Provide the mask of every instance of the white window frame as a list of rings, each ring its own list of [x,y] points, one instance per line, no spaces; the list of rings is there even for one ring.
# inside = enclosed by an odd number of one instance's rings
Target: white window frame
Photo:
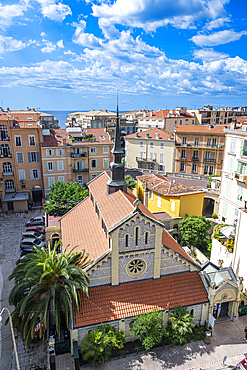
[[[90,168],[93,169],[97,169],[98,167],[98,160],[96,159],[91,159],[90,162]],[[92,162],[95,161],[96,165],[95,167],[92,166]]]
[[[174,200],[171,200],[171,212],[175,213],[175,206],[176,204]]]
[[[151,190],[150,193],[150,199],[153,200],[153,190]]]
[[[46,170],[49,171],[55,171],[55,162],[51,161],[45,163],[47,164]],[[52,168],[49,168],[50,167]]]
[[[37,152],[30,152],[31,162],[32,163],[37,162]]]
[[[160,163],[164,163],[164,154],[162,153],[160,153]]]
[[[109,153],[109,146],[103,146],[103,154]]]
[[[18,152],[16,153],[17,157],[17,163],[24,163],[24,161],[23,152]],[[18,154],[20,154],[22,159],[22,161],[19,161]]]
[[[140,147],[144,147],[144,142],[142,141],[140,141]]]
[[[21,137],[22,136],[18,135],[16,136],[15,137],[15,146],[17,147],[21,147],[22,146],[22,142]],[[17,139],[21,140],[20,141],[20,145],[17,145]]]
[[[63,156],[64,154],[64,149],[56,149],[56,155],[59,156]]]
[[[109,158],[104,158],[103,161],[103,168],[109,168]]]
[[[46,156],[54,156],[54,150],[52,149],[46,149]]]
[[[60,181],[64,182],[64,176],[58,176],[58,181]]]
[[[55,177],[48,177],[48,185],[50,189],[51,187],[55,182]]]
[[[161,208],[161,194],[158,193],[157,196],[157,207],[160,208]]]
[[[98,153],[98,149],[95,147],[90,147],[89,150],[90,154],[97,154]]]
[[[164,149],[165,146],[164,143],[160,143],[160,149]]]
[[[19,179],[20,181],[24,180],[25,182],[26,179],[25,170],[18,170],[19,174]]]
[[[57,161],[57,170],[59,171],[63,171],[64,169],[63,161]]]
[[[154,148],[154,142],[150,142],[150,148]]]
[[[184,172],[185,170],[185,164],[182,162],[180,162],[180,167],[180,172]],[[181,169],[182,168],[183,166],[183,169]]]
[[[36,144],[35,135],[29,135],[29,146],[35,146]],[[31,144],[31,142],[33,139],[34,144]]]

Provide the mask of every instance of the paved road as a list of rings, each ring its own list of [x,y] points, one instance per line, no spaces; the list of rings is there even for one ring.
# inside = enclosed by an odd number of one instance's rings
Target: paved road
[[[135,355],[120,359],[111,361],[105,364],[86,366],[82,367],[83,370],[159,370],[175,370],[203,369],[208,370],[233,369],[237,363],[245,357],[244,355],[247,351],[247,343],[244,339],[244,328],[247,324],[247,317],[242,317],[236,322],[227,322],[216,325],[214,334],[210,345],[206,345],[203,341],[193,342],[185,345],[151,351],[140,355]],[[222,367],[222,360],[227,354],[226,367]]]
[[[8,297],[13,285],[13,281],[9,282],[8,278],[15,266],[15,263],[20,255],[20,250],[19,246],[22,233],[25,229],[25,221],[31,217],[40,215],[42,211],[34,211],[31,213],[22,213],[0,214],[0,312],[3,307],[6,307],[12,310],[8,303]],[[4,322],[7,317],[6,310],[3,315],[3,321],[0,325],[0,369],[8,370],[16,368],[14,359],[12,366],[11,364],[13,352],[12,351],[12,339],[10,329],[10,325],[5,326]],[[29,366],[35,361],[39,361],[39,357],[43,359],[44,355],[43,351],[40,347],[40,343],[34,344],[28,352],[28,356],[26,356],[27,352],[22,339],[17,334],[16,337],[21,368],[22,369],[26,369],[26,360]]]

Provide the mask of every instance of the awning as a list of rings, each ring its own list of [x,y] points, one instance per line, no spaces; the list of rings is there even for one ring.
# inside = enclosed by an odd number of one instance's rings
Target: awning
[[[29,199],[29,192],[25,191],[25,192],[6,193],[5,193],[4,197],[3,202],[7,202],[20,201],[24,201]]]

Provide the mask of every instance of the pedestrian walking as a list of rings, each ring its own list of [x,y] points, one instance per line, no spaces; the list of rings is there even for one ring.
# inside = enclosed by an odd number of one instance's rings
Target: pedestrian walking
[[[247,342],[247,325],[244,330],[245,336],[245,338],[244,338]]]

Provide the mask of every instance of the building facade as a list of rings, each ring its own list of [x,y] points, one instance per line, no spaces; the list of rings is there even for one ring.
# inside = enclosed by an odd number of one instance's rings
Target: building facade
[[[221,175],[221,172],[223,160],[225,137],[224,126],[214,126],[192,125],[187,125],[183,126],[177,126],[175,130],[175,171],[178,172],[208,176],[217,175]]]
[[[103,171],[109,172],[111,159],[112,158],[111,151],[113,144],[109,137],[109,134],[103,129],[89,129],[83,130],[79,127],[54,130],[43,130],[43,142],[41,148],[44,187],[46,196],[48,195],[51,185],[58,181],[71,182],[77,182],[84,186],[89,181],[98,175]]]
[[[175,146],[174,135],[164,130],[160,129],[153,129],[151,130],[143,131],[138,133],[129,135],[125,137],[125,163],[126,167],[131,168],[147,169],[152,170],[164,172],[173,172]]]
[[[220,124],[224,125],[228,125],[231,123],[235,116],[243,115],[246,114],[245,110],[240,108],[241,109],[229,108],[228,107],[215,109],[214,110],[213,106],[207,105],[209,106],[205,106],[201,109],[197,109],[193,110],[188,108],[188,112],[195,117],[196,121],[196,124],[203,125],[216,125]]]

